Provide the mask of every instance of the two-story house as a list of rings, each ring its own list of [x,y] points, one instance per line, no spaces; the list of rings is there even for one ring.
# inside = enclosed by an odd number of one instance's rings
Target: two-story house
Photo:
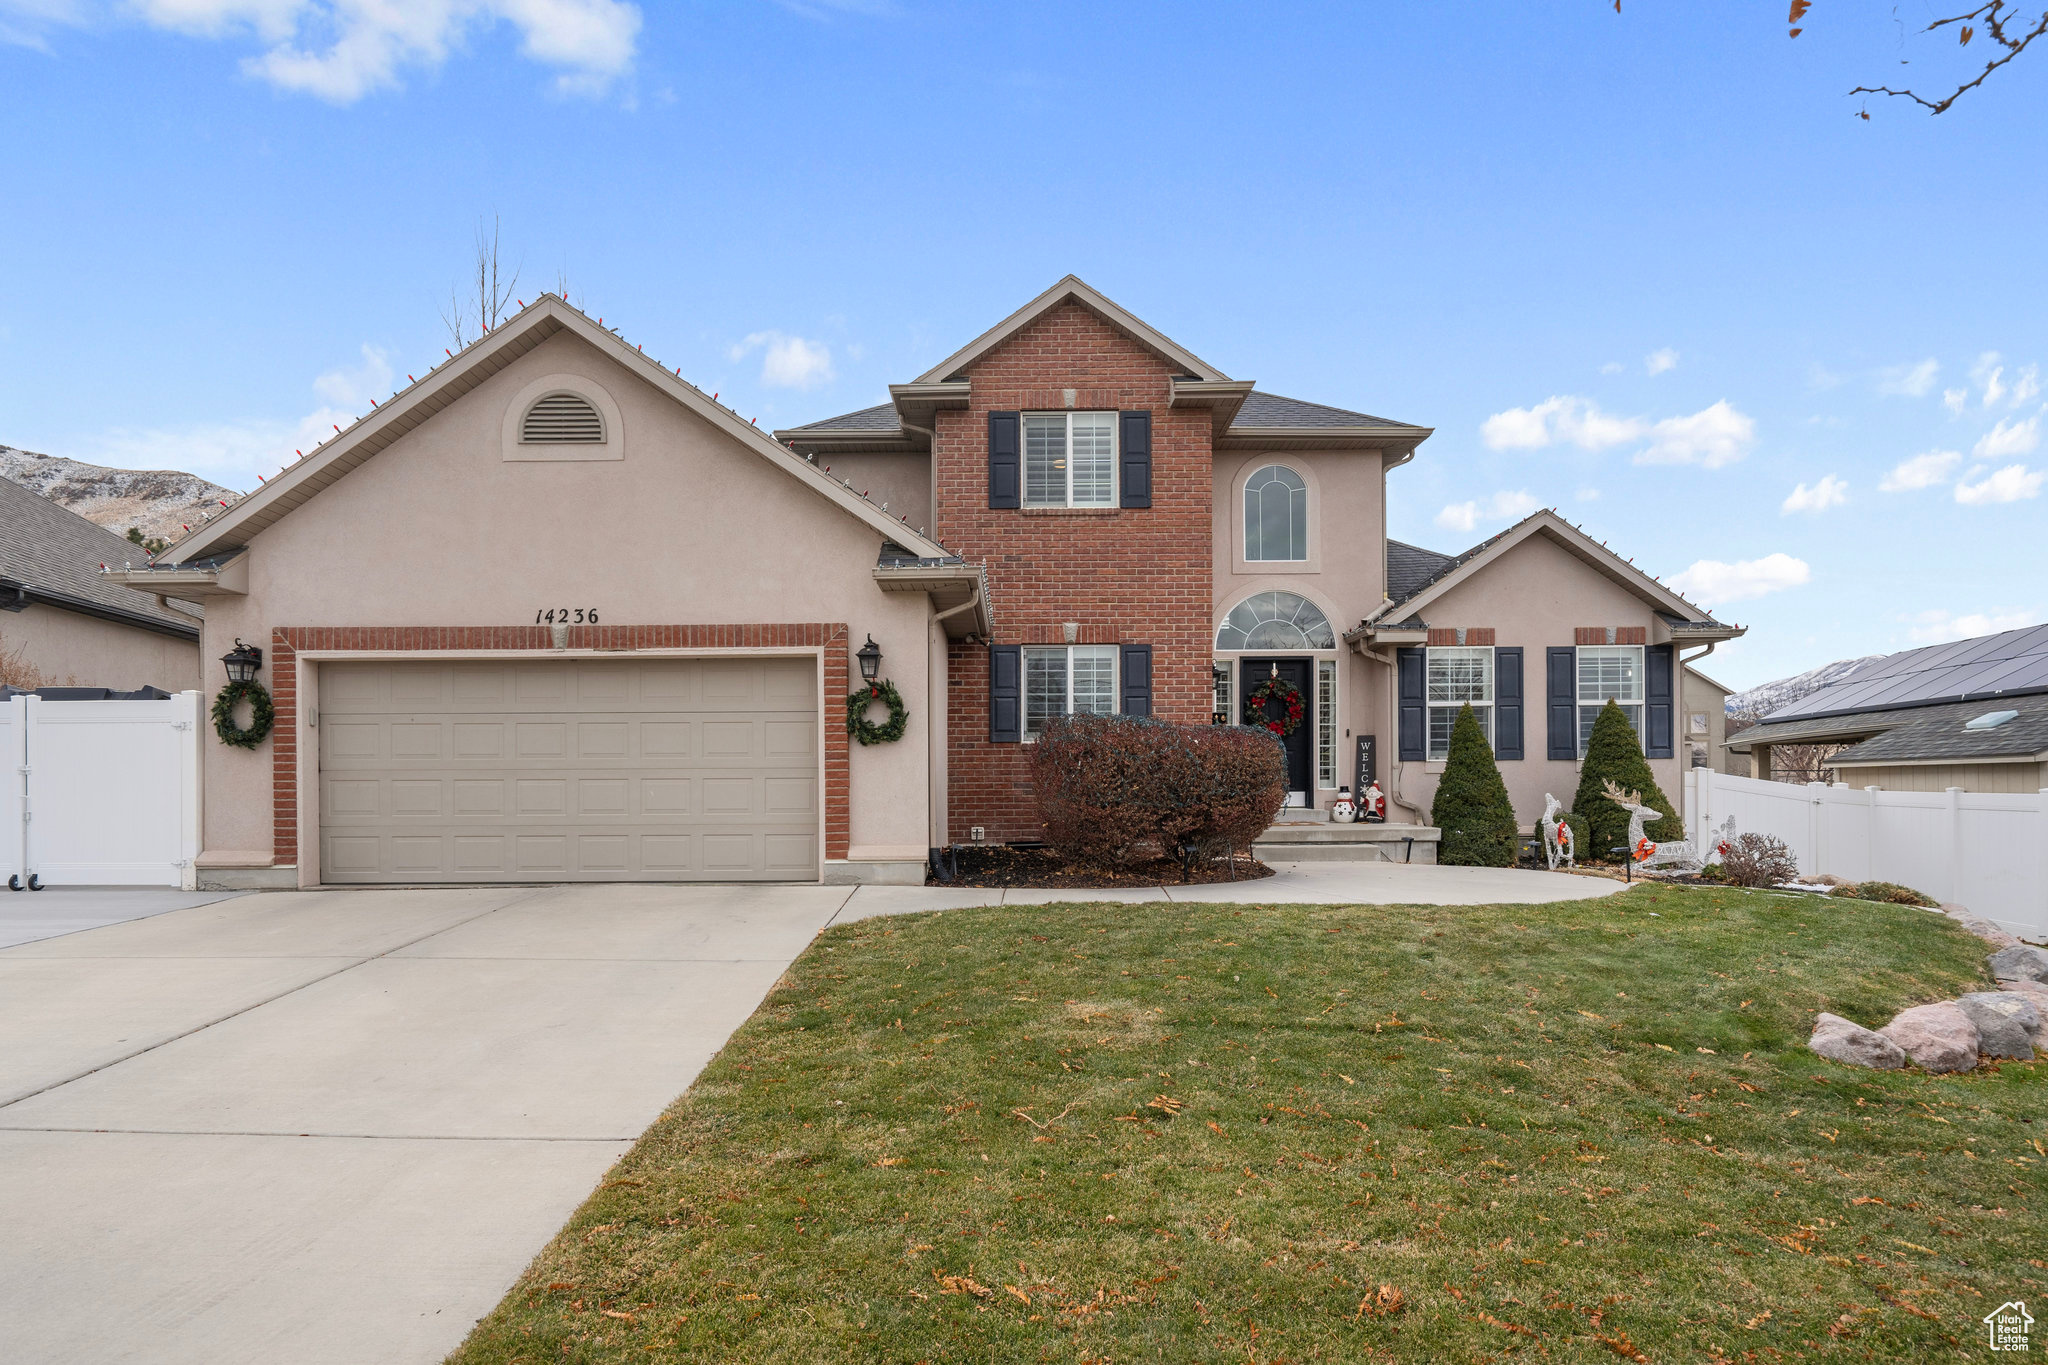
[[[1213,366],[1070,276],[873,407],[769,435],[557,297],[546,295],[195,531],[156,567],[111,575],[141,590],[207,599],[206,653],[239,638],[264,644],[277,728],[255,751],[208,745],[204,881],[239,885],[546,880],[917,880],[932,846],[1036,837],[1025,750],[1050,717],[1082,710],[1237,723],[1297,696],[1302,719],[1285,738],[1293,805],[1320,809],[1367,764],[1395,799],[1390,819],[1424,824],[1453,716],[1468,701],[1483,717],[1522,820],[1534,820],[1547,790],[1569,799],[1590,718],[1611,698],[1630,714],[1666,792],[1678,792],[1674,691],[1681,649],[1738,635],[1548,511],[1454,557],[1387,540],[1385,482],[1432,434],[1429,428],[1268,393]],[[895,685],[907,720],[894,743],[850,745],[847,708],[864,706],[866,668]]]

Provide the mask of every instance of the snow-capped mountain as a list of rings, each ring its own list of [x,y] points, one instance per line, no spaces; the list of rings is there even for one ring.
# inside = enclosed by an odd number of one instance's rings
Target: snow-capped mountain
[[[1836,661],[1797,675],[1768,682],[1727,697],[1726,710],[1729,715],[1765,716],[1841,679],[1866,663],[1886,656],[1874,655]]]
[[[135,470],[106,467],[0,445],[0,475],[21,485],[118,534],[125,535],[130,527],[139,527],[145,535],[175,542],[182,534],[183,524],[197,525],[203,514],[220,512],[222,500],[232,502],[238,495],[187,472],[160,470]]]

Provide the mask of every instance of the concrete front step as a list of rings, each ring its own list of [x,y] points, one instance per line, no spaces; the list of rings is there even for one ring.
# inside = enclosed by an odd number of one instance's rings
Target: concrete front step
[[[1375,861],[1435,863],[1440,831],[1434,827],[1400,824],[1345,824],[1284,821],[1273,824],[1253,845],[1254,855],[1266,862],[1341,861]]]

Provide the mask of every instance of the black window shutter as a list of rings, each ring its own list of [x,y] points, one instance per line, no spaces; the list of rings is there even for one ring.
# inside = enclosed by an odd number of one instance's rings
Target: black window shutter
[[[1121,713],[1132,716],[1149,717],[1152,712],[1152,646],[1148,644],[1126,644],[1121,647]]]
[[[1576,705],[1576,649],[1572,647],[1549,647],[1546,652],[1547,758],[1553,761],[1576,761],[1578,741]]]
[[[1524,706],[1523,651],[1520,647],[1496,647],[1494,752],[1498,760],[1521,760],[1524,756]]]
[[[1151,508],[1152,414],[1148,411],[1126,411],[1121,413],[1120,448],[1121,508]]]
[[[1425,697],[1425,649],[1418,647],[1405,647],[1397,650],[1398,699],[1399,707],[1398,754],[1400,761],[1420,761],[1426,758],[1427,721]]]
[[[1646,648],[1645,758],[1657,759],[1674,757],[1674,673],[1672,647],[1667,645]]]
[[[988,506],[992,509],[1012,509],[1020,507],[1020,413],[991,411],[988,415],[989,431],[989,495]]]
[[[989,660],[990,693],[989,704],[990,743],[1016,743],[1021,741],[1021,646],[991,646]]]

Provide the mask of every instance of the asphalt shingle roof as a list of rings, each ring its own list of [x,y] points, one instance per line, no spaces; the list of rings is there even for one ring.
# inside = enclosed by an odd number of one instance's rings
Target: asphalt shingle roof
[[[1372,427],[1399,428],[1411,425],[1371,415],[1254,390],[1248,395],[1232,422],[1232,429],[1295,428],[1343,428]]]
[[[78,600],[129,615],[197,629],[201,610],[194,604],[189,611],[165,610],[149,595],[106,580],[100,574],[101,563],[116,567],[132,561],[139,568],[148,558],[142,548],[10,480],[0,478],[0,577],[52,596]]]
[[[879,432],[899,430],[899,421],[893,403],[885,403],[807,424],[791,429],[797,431],[858,431]]]
[[[1397,602],[1406,601],[1455,567],[1459,560],[1458,556],[1447,555],[1390,539],[1386,543],[1387,596]]]
[[[2026,756],[2048,751],[2048,695],[2038,694],[2007,699],[1990,699],[1937,706],[1903,712],[1878,713],[1874,718],[1893,724],[1890,729],[1835,756],[1835,762],[1865,763],[1946,760],[1965,762],[1975,759]],[[2008,709],[2019,715],[1993,729],[1968,730],[1965,723],[1980,716]]]

